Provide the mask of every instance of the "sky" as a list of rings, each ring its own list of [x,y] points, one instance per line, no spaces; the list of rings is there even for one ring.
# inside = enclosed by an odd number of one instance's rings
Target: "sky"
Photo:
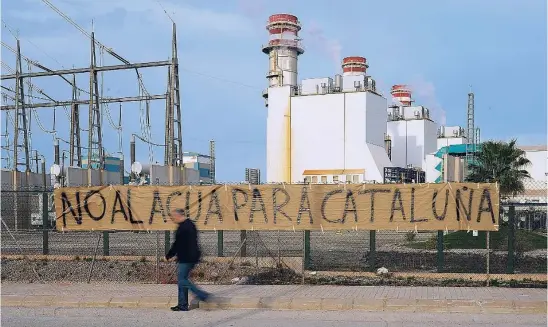
[[[281,0],[275,1],[254,0],[48,0],[88,33],[94,31],[97,40],[131,62],[163,61],[171,58],[172,18],[177,25],[178,49],[183,120],[183,150],[209,154],[209,140],[216,140],[216,174],[219,181],[243,181],[246,167],[266,169],[266,109],[261,93],[267,86],[268,57],[261,52],[261,45],[269,41],[265,25],[269,15],[277,13],[290,13],[298,16],[303,27],[300,34],[306,50],[299,58],[299,78],[331,76],[341,72],[341,59],[347,56],[365,56],[369,63],[368,73],[377,81],[377,87],[390,99],[388,91],[392,84],[410,84],[416,103],[430,108],[436,121],[451,126],[466,126],[467,94],[471,87],[475,95],[475,125],[480,127],[482,140],[515,138],[523,145],[546,145],[547,131],[547,9],[545,0],[481,0],[354,1],[351,6],[332,0]],[[1,4],[2,42],[12,48],[17,45],[13,34],[18,36],[23,55],[51,69],[90,66],[90,39],[48,6],[46,0],[3,0]],[[132,133],[143,135],[145,103],[109,104],[103,116],[103,143],[109,153],[123,152],[129,158],[129,140]],[[45,156],[49,167],[53,160],[53,138],[69,141],[69,128],[66,108],[35,109],[31,115],[31,147]],[[135,71],[105,72],[100,88],[106,97],[137,96],[140,92]],[[57,100],[71,100],[71,86],[58,77],[32,78],[33,87],[26,93],[40,98],[42,92]],[[167,67],[141,69],[146,90],[152,94],[166,93]],[[150,102],[151,141],[158,144],[164,143],[164,104],[161,100]],[[163,161],[163,148],[146,144],[137,140],[137,161]],[[15,68],[15,55],[2,45],[2,75]],[[13,127],[9,117],[2,111],[1,135],[5,135],[6,125],[13,143]],[[121,62],[97,50],[99,65],[113,65]],[[77,84],[84,90],[89,90],[89,75],[77,75]],[[81,128],[87,129],[87,110],[83,110]],[[87,146],[87,131],[81,133],[83,145]],[[2,85],[13,89],[13,82],[2,81]],[[68,151],[68,144],[61,140],[61,148]],[[23,70],[28,71],[29,65],[23,61]],[[35,102],[47,102],[38,98],[31,98]],[[7,158],[7,152],[2,150],[2,159]],[[81,91],[80,98],[86,98],[87,94]],[[118,128],[120,111],[122,128]]]

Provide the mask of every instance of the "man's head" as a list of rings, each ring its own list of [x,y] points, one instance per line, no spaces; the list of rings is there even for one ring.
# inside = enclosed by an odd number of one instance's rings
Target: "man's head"
[[[175,223],[181,223],[186,219],[186,215],[184,210],[182,209],[176,209],[172,212],[171,217],[172,221]]]

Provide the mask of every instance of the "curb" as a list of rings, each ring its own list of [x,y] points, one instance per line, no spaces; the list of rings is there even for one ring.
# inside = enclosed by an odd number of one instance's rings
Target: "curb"
[[[445,313],[502,313],[525,314],[547,314],[547,301],[491,301],[431,299],[376,299],[354,298],[302,298],[280,297],[216,297],[207,303],[192,301],[191,307],[208,310],[217,309],[259,309],[282,310],[348,310],[398,312]],[[66,296],[59,298],[52,295],[34,296],[2,295],[1,300],[1,307],[55,307],[78,308],[127,308],[166,309],[176,304],[177,297],[115,297],[111,298],[93,297],[74,297]]]

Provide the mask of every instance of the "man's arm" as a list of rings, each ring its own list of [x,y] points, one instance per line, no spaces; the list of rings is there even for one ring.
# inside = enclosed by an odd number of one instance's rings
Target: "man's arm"
[[[180,235],[179,228],[178,228],[175,235],[175,240],[171,246],[170,249],[166,255],[166,259],[168,260],[172,258],[177,254],[177,250],[180,240]]]

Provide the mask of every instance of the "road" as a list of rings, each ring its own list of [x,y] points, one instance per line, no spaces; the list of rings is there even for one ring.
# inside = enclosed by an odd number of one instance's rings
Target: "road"
[[[17,326],[38,327],[79,326],[85,327],[114,326],[150,327],[159,326],[164,327],[173,326],[228,327],[234,326],[243,327],[263,326],[268,327],[296,326],[303,327],[351,327],[355,326],[384,327],[403,326],[407,327],[480,326],[485,327],[490,326],[503,327],[518,326],[523,327],[546,326],[546,315],[487,314],[452,314],[444,313],[436,314],[404,313],[388,312],[382,313],[355,311],[274,311],[252,310],[216,310],[212,311],[198,310],[187,312],[171,312],[166,309],[116,309],[112,308],[98,309],[70,308],[25,308],[3,307],[1,321],[3,327]]]

